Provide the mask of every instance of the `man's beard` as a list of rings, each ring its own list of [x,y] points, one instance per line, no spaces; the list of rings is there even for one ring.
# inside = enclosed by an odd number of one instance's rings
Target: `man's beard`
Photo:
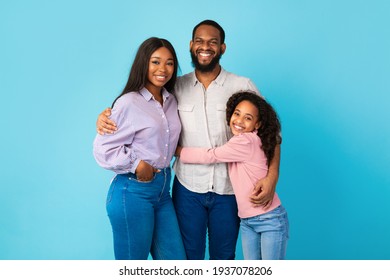
[[[209,64],[205,65],[201,65],[198,60],[196,55],[190,50],[192,61],[192,66],[196,68],[195,69],[201,72],[207,73],[208,72],[212,72],[219,63],[220,59],[222,56],[222,54],[219,54],[214,57]]]

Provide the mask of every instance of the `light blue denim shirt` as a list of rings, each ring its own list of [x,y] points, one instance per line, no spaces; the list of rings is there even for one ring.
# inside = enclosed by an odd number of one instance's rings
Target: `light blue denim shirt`
[[[250,91],[260,92],[249,78],[239,76],[221,69],[221,71],[217,78],[211,83],[207,89],[198,81],[194,72],[190,73],[178,78],[175,88],[174,93],[178,102],[178,108],[180,117],[182,124],[182,130],[180,140],[180,145],[184,147],[202,147],[213,148],[225,144],[232,136],[231,132],[226,120],[226,104],[231,95],[239,91],[251,90]],[[233,190],[231,184],[228,174],[227,163],[221,163],[204,165],[200,164],[187,164],[176,160],[174,164],[174,169],[177,177],[181,184],[191,191],[199,193],[214,192],[220,194],[233,194]]]
[[[169,167],[177,145],[181,129],[181,125],[177,109],[177,102],[174,96],[163,88],[163,106],[159,103],[147,89],[144,88],[138,92],[131,92],[123,95],[116,101],[112,111],[111,119],[117,124],[118,130],[113,134],[97,135],[93,144],[93,154],[98,164],[104,168],[111,170],[118,174],[122,174],[131,172],[134,173],[141,159],[156,168],[162,168]]]

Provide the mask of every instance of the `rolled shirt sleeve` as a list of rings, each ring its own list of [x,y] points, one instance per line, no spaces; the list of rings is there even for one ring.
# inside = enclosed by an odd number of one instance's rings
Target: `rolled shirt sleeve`
[[[110,118],[117,124],[118,129],[115,134],[96,135],[93,145],[93,152],[95,159],[100,166],[106,169],[111,170],[118,174],[122,174],[132,172],[134,174],[140,160],[132,148],[132,143],[135,133],[134,127],[129,119],[129,106],[125,106],[126,98],[119,98],[115,104]]]
[[[145,88],[137,92],[133,92],[122,95],[116,102],[112,110],[112,114],[110,118],[117,124],[118,129],[114,134],[104,135],[97,135],[93,144],[93,153],[96,160],[99,165],[106,169],[112,170],[118,174],[129,173],[134,173],[138,166],[141,160],[158,169],[170,166],[171,160],[177,145],[181,127],[180,121],[177,110],[177,102],[173,95],[163,89],[163,107],[159,102],[154,99],[152,94]]]

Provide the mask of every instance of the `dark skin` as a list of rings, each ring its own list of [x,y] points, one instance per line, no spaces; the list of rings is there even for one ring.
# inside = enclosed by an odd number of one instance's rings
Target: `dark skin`
[[[152,166],[146,162],[142,160],[141,160],[138,165],[136,171],[136,175],[138,180],[141,181],[151,181],[153,178],[154,173],[157,173],[161,171],[157,169]]]
[[[275,153],[273,158],[269,166],[268,175],[262,179],[258,181],[254,188],[253,195],[249,198],[253,204],[257,206],[261,206],[267,208],[271,205],[276,188],[279,173],[280,151],[280,145],[277,145],[275,149]],[[107,133],[108,134],[114,133],[117,129],[116,124],[112,120],[108,119],[111,114],[111,109],[107,107],[99,116],[96,123],[97,128],[97,132],[102,135]],[[137,174],[139,180],[147,181],[151,179],[150,175],[158,171],[151,166],[145,162],[141,161],[139,166],[140,168]]]
[[[280,155],[281,152],[280,145],[276,145],[274,156],[270,163],[267,176],[258,181],[254,188],[253,193],[250,197],[250,201],[256,206],[263,207],[267,209],[272,203],[279,175]],[[226,45],[220,42],[220,35],[218,29],[207,25],[201,25],[197,30],[193,41],[190,42],[190,51],[195,53],[201,49],[207,49],[215,53],[223,54],[226,49]],[[99,116],[96,123],[98,134],[113,133],[117,130],[116,124],[108,118],[111,114],[111,109],[107,107]],[[221,70],[221,65],[218,63],[212,71],[208,72],[202,72],[195,68],[195,74],[197,78],[203,85],[207,89],[211,82],[217,77]],[[198,61],[207,65],[208,62],[206,57],[203,62],[199,55]]]

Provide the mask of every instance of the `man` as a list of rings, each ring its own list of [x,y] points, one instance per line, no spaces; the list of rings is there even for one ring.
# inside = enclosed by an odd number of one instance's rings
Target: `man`
[[[190,51],[195,71],[178,78],[174,92],[178,102],[178,108],[182,126],[180,145],[184,147],[214,147],[224,145],[231,136],[230,130],[226,123],[226,101],[235,92],[249,90],[259,92],[250,79],[238,76],[223,69],[219,62],[226,49],[224,29],[213,20],[205,20],[194,27],[190,44]],[[174,170],[176,175],[173,185],[172,195],[186,252],[188,259],[205,259],[206,237],[208,233],[210,259],[234,259],[239,227],[239,219],[237,215],[237,206],[225,163],[209,165],[185,164],[176,160]],[[251,199],[254,204],[267,206],[271,204],[278,178],[280,155],[280,146],[276,147],[274,158],[270,164],[267,177],[259,181],[255,188]],[[107,118],[110,114],[109,108],[99,116],[97,123],[98,133],[112,133],[116,125]]]

